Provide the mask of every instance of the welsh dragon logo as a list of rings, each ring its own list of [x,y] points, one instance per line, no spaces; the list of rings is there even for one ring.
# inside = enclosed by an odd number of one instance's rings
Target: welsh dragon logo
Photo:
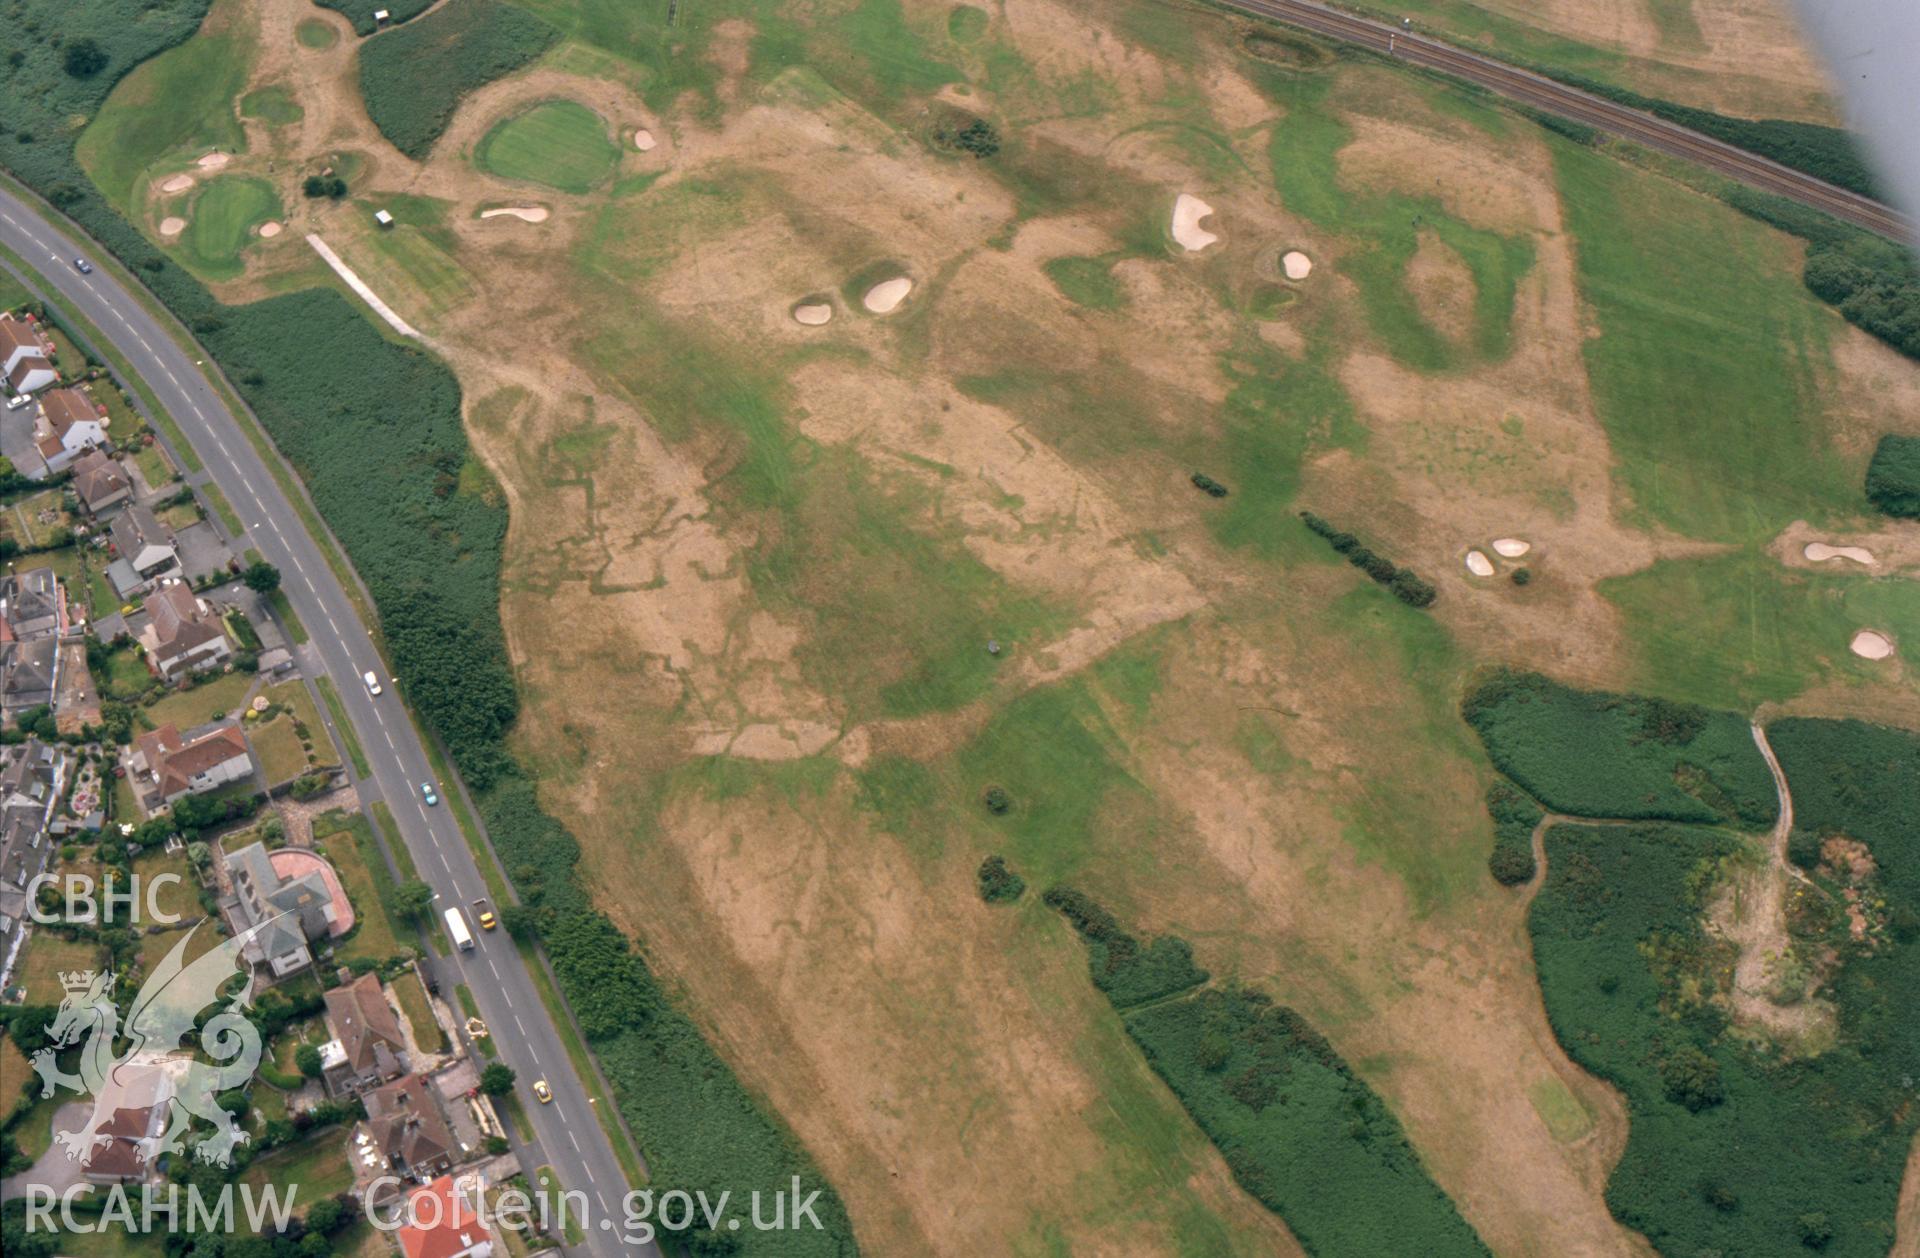
[[[95,1099],[87,1124],[58,1138],[69,1159],[81,1160],[114,1137],[106,1128],[131,1095],[147,1097],[144,1105],[168,1105],[167,1126],[156,1136],[139,1140],[142,1157],[149,1165],[164,1154],[180,1151],[195,1116],[213,1125],[215,1131],[195,1146],[199,1159],[221,1167],[231,1166],[233,1149],[251,1138],[215,1100],[220,1094],[251,1079],[261,1059],[260,1030],[243,1015],[250,1002],[250,980],[198,1032],[201,1052],[213,1061],[200,1060],[184,1045],[202,1011],[217,1002],[236,976],[251,978],[252,968],[243,955],[248,943],[270,923],[264,922],[187,962],[185,954],[201,926],[196,925],[162,960],[134,998],[124,1028],[112,998],[114,974],[84,970],[60,975],[66,993],[47,1031],[51,1043],[34,1054],[31,1064],[43,1081],[41,1097],[52,1097],[60,1085]],[[83,1040],[76,1074],[63,1071],[55,1061],[58,1051]],[[124,1038],[131,1045],[116,1056],[115,1043]]]

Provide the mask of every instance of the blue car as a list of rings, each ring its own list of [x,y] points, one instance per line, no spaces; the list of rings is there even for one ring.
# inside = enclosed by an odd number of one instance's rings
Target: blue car
[[[439,798],[432,784],[423,782],[420,787],[424,801],[430,807],[438,804]]]

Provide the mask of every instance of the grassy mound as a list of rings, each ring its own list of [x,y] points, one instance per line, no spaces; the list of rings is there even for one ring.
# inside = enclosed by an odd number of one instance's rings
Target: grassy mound
[[[1463,716],[1480,736],[1494,765],[1551,810],[1584,817],[1768,825],[1777,817],[1778,800],[1771,776],[1744,720],[1733,713],[1638,696],[1574,690],[1536,674],[1501,672],[1478,687],[1463,701]]]
[[[482,168],[502,178],[535,183],[571,193],[585,194],[605,181],[618,162],[619,152],[604,118],[582,105],[566,99],[543,102],[494,125],[478,145],[474,158]]]
[[[449,123],[461,100],[469,93],[528,64],[552,45],[560,33],[545,21],[495,0],[464,0],[370,42],[360,53],[361,86],[370,119],[397,148],[416,159],[424,157]]]

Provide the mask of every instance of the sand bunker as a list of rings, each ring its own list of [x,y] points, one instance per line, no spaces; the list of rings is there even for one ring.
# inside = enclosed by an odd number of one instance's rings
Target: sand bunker
[[[1833,546],[1819,541],[1806,544],[1803,554],[1810,561],[1824,561],[1837,558],[1843,558],[1865,565],[1872,565],[1876,562],[1871,552],[1863,547],[1851,546]]]
[[[875,285],[864,295],[863,304],[868,311],[877,314],[886,314],[898,307],[912,289],[913,282],[907,277],[895,277]]]
[[[1287,279],[1297,281],[1307,278],[1313,266],[1311,259],[1304,253],[1296,250],[1287,252],[1281,259],[1283,272]]]
[[[1176,201],[1172,216],[1171,235],[1186,251],[1197,252],[1217,242],[1221,238],[1216,234],[1202,229],[1199,225],[1201,220],[1214,214],[1209,204],[1190,194],[1181,193]]]
[[[195,181],[190,175],[180,174],[168,179],[160,185],[160,192],[168,194],[175,194],[183,192],[191,188]]]
[[[201,169],[207,171],[217,171],[228,165],[231,160],[230,155],[218,152],[211,152],[198,159],[197,166]]]
[[[543,206],[533,206],[529,207],[502,207],[481,211],[479,217],[484,219],[502,216],[511,216],[529,223],[537,223],[545,221],[549,216],[550,212],[548,208]]]
[[[1858,656],[1871,660],[1885,659],[1893,654],[1894,648],[1892,641],[1884,635],[1876,631],[1863,629],[1856,633],[1850,643],[1850,650]]]
[[[269,221],[259,225],[258,234],[262,238],[274,238],[283,231],[283,224],[276,221]]]
[[[187,225],[186,219],[178,217],[166,217],[159,225],[159,231],[164,236],[171,237],[179,235]]]
[[[828,323],[832,315],[832,306],[824,303],[809,303],[796,306],[791,313],[796,322],[808,326],[820,326]]]
[[[636,150],[643,152],[651,151],[656,147],[658,142],[649,130],[642,128],[635,131],[633,137],[633,143]]]
[[[1495,569],[1491,561],[1485,554],[1478,550],[1470,550],[1465,557],[1465,564],[1470,573],[1479,577],[1488,577],[1494,575]]]
[[[1531,549],[1531,544],[1523,540],[1515,538],[1500,538],[1492,542],[1492,548],[1499,555],[1505,558],[1518,558],[1527,554]]]

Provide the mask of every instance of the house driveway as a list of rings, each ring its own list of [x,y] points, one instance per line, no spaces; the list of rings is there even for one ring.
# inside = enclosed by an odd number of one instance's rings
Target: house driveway
[[[34,480],[44,479],[47,473],[46,465],[33,439],[34,422],[39,410],[38,403],[17,409],[0,408],[0,455],[10,460],[20,474]]]
[[[197,581],[209,575],[226,573],[233,556],[205,519],[178,531],[174,536],[181,566],[189,578]]]
[[[25,1197],[30,1186],[37,1185],[49,1189],[57,1197],[73,1186],[85,1182],[80,1160],[69,1158],[57,1139],[33,1164],[27,1171],[0,1181],[0,1198]],[[91,1115],[93,1102],[90,1098],[66,1103],[57,1108],[52,1119],[52,1131],[58,1132],[79,1130],[86,1125]]]

